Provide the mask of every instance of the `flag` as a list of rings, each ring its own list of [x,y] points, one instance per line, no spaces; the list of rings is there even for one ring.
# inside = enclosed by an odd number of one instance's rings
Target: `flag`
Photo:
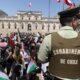
[[[64,3],[68,5],[69,6],[73,6],[72,2],[69,0],[64,0]]]
[[[30,1],[28,6],[31,7],[32,5],[32,3]]]
[[[31,60],[28,66],[27,71],[28,74],[35,70],[36,70],[37,66],[34,61]]]
[[[12,40],[9,36],[8,39],[8,43],[10,46],[14,46],[14,40]]]
[[[8,76],[4,73],[0,71],[0,80],[9,80]]]
[[[57,0],[58,3],[62,2],[60,1],[62,0]]]

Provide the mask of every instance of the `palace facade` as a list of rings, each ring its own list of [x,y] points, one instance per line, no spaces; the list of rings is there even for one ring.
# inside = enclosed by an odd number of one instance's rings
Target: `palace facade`
[[[18,11],[16,14],[16,16],[8,16],[8,14],[7,14],[3,11],[0,10],[0,33],[7,34],[7,33],[16,32],[17,32],[19,28],[20,32],[30,32],[34,33],[32,32],[36,33],[39,32],[44,34],[45,33],[49,33],[59,30],[60,26],[59,20],[58,19],[59,17],[58,16],[47,18],[49,17],[45,17],[41,14],[43,13],[39,11]]]

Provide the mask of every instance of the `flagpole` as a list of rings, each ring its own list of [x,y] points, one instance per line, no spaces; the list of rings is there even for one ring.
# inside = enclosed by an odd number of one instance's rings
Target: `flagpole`
[[[28,7],[29,7],[29,11],[31,11],[31,8],[32,4],[33,3],[29,2]]]
[[[63,0],[62,5],[62,10],[64,10],[64,0]]]
[[[72,1],[74,7],[75,5],[75,4],[73,0]]]
[[[50,25],[50,0],[49,1],[49,5],[48,16],[48,31],[49,33]]]

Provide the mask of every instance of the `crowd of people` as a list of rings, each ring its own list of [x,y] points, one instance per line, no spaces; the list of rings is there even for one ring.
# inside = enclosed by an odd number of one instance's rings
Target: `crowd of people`
[[[39,33],[33,34],[35,33],[31,34],[33,33],[23,33],[17,32],[19,33],[11,33],[10,35],[6,35],[5,38],[1,33],[0,36],[0,70],[8,75],[9,79],[12,80],[40,80],[39,78],[41,78],[41,80],[42,80],[41,76],[42,77],[43,76],[42,72],[43,70],[41,68],[41,63],[38,62],[37,57],[37,53],[41,44],[43,40],[45,35],[43,35]],[[32,65],[31,71],[29,70]],[[31,65],[31,66],[28,65],[32,64]]]

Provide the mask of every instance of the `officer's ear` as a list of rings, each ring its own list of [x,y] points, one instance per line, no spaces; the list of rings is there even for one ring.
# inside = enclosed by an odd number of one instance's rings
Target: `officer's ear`
[[[74,17],[72,19],[72,26],[74,30],[75,30],[77,26],[77,22],[78,18]]]
[[[72,24],[74,24],[75,18],[72,18]]]

